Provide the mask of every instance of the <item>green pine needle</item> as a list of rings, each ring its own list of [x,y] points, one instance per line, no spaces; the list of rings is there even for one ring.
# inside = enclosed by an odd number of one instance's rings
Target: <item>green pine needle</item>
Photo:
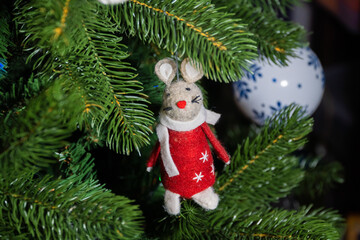
[[[5,9],[1,9],[0,14],[0,64],[3,64],[7,62],[4,62],[9,54],[8,47],[10,43],[10,36],[11,34],[9,29],[8,18],[8,14],[5,10],[4,12]],[[1,76],[1,71],[0,74]]]
[[[49,74],[50,70],[56,78],[59,73],[66,76],[82,97],[80,104],[83,108],[80,125],[95,129],[98,135],[103,128],[107,129],[107,137],[106,142],[111,149],[124,154],[129,154],[134,150],[138,150],[149,142],[150,127],[153,122],[152,113],[148,108],[147,96],[142,93],[142,84],[135,79],[134,69],[124,61],[128,56],[125,45],[121,44],[122,39],[116,26],[103,13],[95,1],[43,1],[32,1],[27,4],[17,1],[17,22],[23,26],[22,31],[26,37],[24,45],[32,51],[28,59],[36,58],[35,67],[40,66],[41,73]]]
[[[95,167],[94,160],[91,155],[91,154],[87,152],[81,142],[79,142],[70,144],[66,146],[64,150],[56,153],[57,159],[60,164],[60,170],[64,178],[72,177],[75,176],[79,176],[75,179],[79,182],[84,182],[91,179],[96,179],[96,172],[94,168]]]
[[[160,220],[156,230],[161,238],[162,239],[200,239],[205,235],[204,231],[207,227],[207,215],[203,213],[203,212],[196,204],[191,201],[183,201],[181,205],[181,212],[179,216],[167,216]]]
[[[122,31],[125,31],[132,36],[136,36],[146,42],[155,44],[160,48],[165,49],[173,54],[177,53],[179,57],[187,56],[201,64],[204,70],[206,77],[215,80],[227,82],[239,80],[243,73],[243,68],[247,68],[249,60],[256,57],[256,49],[255,42],[250,39],[251,35],[247,31],[244,22],[238,19],[234,18],[233,14],[225,13],[223,9],[217,8],[207,0],[195,1],[154,1],[146,0],[144,1],[132,0],[129,2],[109,8],[109,12]]]
[[[40,176],[28,170],[20,172],[9,172],[0,176],[0,225],[7,224],[15,233],[28,235],[38,239],[77,239],[85,237],[89,239],[133,239],[139,237],[142,233],[142,221],[141,212],[132,201],[122,196],[117,196],[106,189],[96,180],[93,170],[94,165],[91,156],[78,144],[72,144],[63,152],[58,154],[66,179],[53,179],[51,175]]]
[[[304,137],[312,130],[312,119],[303,116],[304,112],[301,108],[291,105],[285,109],[268,121],[259,133],[256,138],[252,140],[246,139],[233,155],[231,165],[217,180],[216,185],[217,191],[223,196],[225,200],[238,205],[244,208],[254,208],[257,206],[267,205],[276,200],[287,195],[303,178],[303,173],[297,166],[297,159],[287,155],[305,144],[306,140]]]
[[[76,130],[76,118],[73,116],[78,116],[82,109],[77,105],[72,103],[77,102],[80,97],[75,93],[65,90],[60,79],[45,91],[37,97],[32,99],[26,104],[27,106],[24,111],[20,110],[8,112],[6,116],[1,120],[1,124],[3,131],[0,138],[1,143],[0,158],[0,169],[4,170],[11,165],[17,168],[28,168],[34,166],[48,166],[48,164],[53,162],[54,152],[58,149],[64,146],[66,138],[70,136],[73,131]]]
[[[313,201],[320,198],[322,196],[333,187],[344,182],[344,171],[343,167],[340,163],[335,161],[327,163],[323,163],[320,158],[307,158],[300,161],[300,167],[304,169],[305,173],[304,179],[299,186],[294,192],[297,196],[301,196],[303,199],[307,199]]]
[[[282,20],[275,13],[279,7],[282,13],[292,2],[297,2],[297,0],[291,0],[280,3],[280,1],[260,1],[236,0],[234,1],[227,2],[221,1],[215,1],[215,5],[226,7],[230,12],[235,14],[235,16],[242,19],[248,23],[248,29],[252,34],[252,40],[256,41],[258,50],[262,59],[265,58],[277,65],[286,65],[289,57],[295,57],[294,49],[302,47],[306,44],[305,38],[306,34],[305,29],[300,25],[293,22]]]
[[[25,107],[25,102],[29,101],[32,97],[36,97],[44,87],[48,85],[48,79],[44,78],[36,78],[32,73],[28,79],[22,77],[16,82],[12,82],[9,89],[0,89],[0,109],[2,110],[0,114],[1,118],[4,114],[10,110],[15,112],[20,111]]]
[[[61,180],[52,180],[48,175],[40,179],[30,174],[18,174],[5,178],[1,178],[0,206],[2,215],[8,215],[9,222],[0,224],[8,224],[16,227],[21,234],[20,230],[28,232],[33,237],[40,239],[77,239],[81,236],[86,236],[90,239],[132,239],[141,234],[140,225],[141,213],[135,205],[125,197],[117,196],[106,190],[96,181],[88,181],[75,184],[73,178]]]
[[[271,13],[275,14],[279,12],[284,16],[286,16],[286,11],[290,8],[291,8],[295,5],[299,4],[299,3],[304,0],[236,0],[239,1],[244,1],[248,3],[251,3],[253,7],[260,7],[265,10],[263,11],[269,12],[273,12]],[[308,1],[310,0],[306,0],[304,1]]]
[[[334,226],[334,221],[338,221],[339,215],[333,212],[318,210],[311,211],[311,207],[304,207],[296,211],[294,210],[291,211],[278,209],[252,211],[247,214],[241,215],[234,214],[234,209],[231,212],[223,211],[222,221],[214,227],[223,234],[233,239],[295,239],[323,239],[336,240],[340,239],[340,234]],[[327,221],[331,218],[333,221]]]

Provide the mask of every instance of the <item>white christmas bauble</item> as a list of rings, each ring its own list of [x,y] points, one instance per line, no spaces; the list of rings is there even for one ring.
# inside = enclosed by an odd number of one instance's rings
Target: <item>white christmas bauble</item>
[[[305,109],[307,115],[311,115],[316,109],[321,101],[324,90],[325,79],[323,69],[319,60],[315,53],[309,47],[296,49],[295,53],[299,58],[289,58],[288,66],[278,66],[270,63],[266,60],[263,61],[259,60],[254,61],[250,68],[253,73],[247,72],[241,80],[233,83],[235,100],[242,112],[252,120],[258,124],[262,125],[267,118],[271,117],[274,113],[291,104],[295,103],[301,106]]]

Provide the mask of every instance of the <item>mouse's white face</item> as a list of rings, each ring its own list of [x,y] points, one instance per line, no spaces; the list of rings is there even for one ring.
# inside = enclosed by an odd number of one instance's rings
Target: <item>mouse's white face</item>
[[[203,104],[203,97],[200,89],[193,83],[188,83],[184,81],[175,81],[165,88],[163,96],[163,104],[161,110],[164,113],[170,118],[174,120],[181,121],[188,121],[192,120],[197,116],[200,111]]]
[[[163,96],[163,105],[160,111],[170,118],[177,121],[184,121],[184,122],[193,120],[199,113],[203,105],[203,97],[200,89],[195,84],[195,82],[201,79],[203,75],[201,65],[194,62],[187,58],[182,61],[180,70],[183,80],[173,81],[177,67],[176,63],[171,58],[166,58],[159,61],[155,66],[155,72],[159,79],[165,83],[166,87]]]

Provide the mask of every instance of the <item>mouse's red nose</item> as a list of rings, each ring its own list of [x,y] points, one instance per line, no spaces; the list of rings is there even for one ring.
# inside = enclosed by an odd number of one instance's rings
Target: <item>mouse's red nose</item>
[[[175,104],[181,109],[182,109],[186,107],[186,101],[179,101]]]

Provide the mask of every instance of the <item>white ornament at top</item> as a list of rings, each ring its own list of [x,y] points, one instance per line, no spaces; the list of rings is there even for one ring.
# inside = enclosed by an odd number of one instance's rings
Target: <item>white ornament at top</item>
[[[274,113],[291,104],[295,103],[303,107],[306,111],[306,115],[311,115],[316,109],[320,103],[324,90],[325,77],[323,69],[319,60],[315,53],[309,47],[296,49],[295,53],[299,58],[289,58],[288,66],[279,66],[270,64],[266,61],[256,60],[250,67],[251,72],[246,72],[245,76],[240,80],[233,83],[235,100],[240,109],[245,115],[258,124],[262,125],[267,118],[271,117]]]

